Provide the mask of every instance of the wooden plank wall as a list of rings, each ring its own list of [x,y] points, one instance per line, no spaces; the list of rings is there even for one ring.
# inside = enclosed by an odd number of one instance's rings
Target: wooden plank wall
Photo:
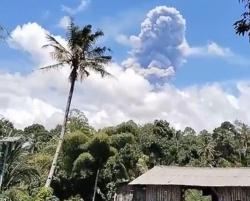
[[[133,201],[146,201],[146,187],[141,187],[137,186],[139,187],[134,187],[133,192]]]
[[[146,191],[146,201],[181,201],[181,195],[182,195],[181,191],[181,187],[177,186],[147,186]]]
[[[115,195],[114,201],[182,201],[182,191],[181,187],[177,186],[162,186],[158,185],[160,186],[148,186],[144,187],[140,186],[126,187],[121,188],[119,192]],[[225,188],[212,188],[212,189],[218,196],[218,201],[250,201],[250,188],[238,188],[229,187]]]
[[[237,187],[239,188],[228,187],[230,188],[215,188],[215,191],[218,196],[218,200],[221,201],[250,201],[250,188],[243,188]]]
[[[129,188],[124,188],[120,189],[121,191],[117,193],[114,199],[114,201],[181,201],[181,197],[182,195],[181,191],[181,187],[177,186],[155,186],[139,187],[141,186],[135,187],[134,185],[133,189]]]

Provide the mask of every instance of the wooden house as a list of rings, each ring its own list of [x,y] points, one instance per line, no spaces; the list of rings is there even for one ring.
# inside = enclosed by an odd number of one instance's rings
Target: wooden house
[[[188,189],[196,189],[201,191],[204,196],[209,196],[212,201],[250,201],[250,168],[206,168],[184,167],[178,167],[156,166],[127,185],[124,185],[119,188],[114,199],[116,201],[185,201],[185,191]]]

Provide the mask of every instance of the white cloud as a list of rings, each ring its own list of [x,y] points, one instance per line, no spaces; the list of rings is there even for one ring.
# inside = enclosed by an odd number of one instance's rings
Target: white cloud
[[[207,48],[207,52],[212,55],[216,55],[221,57],[225,57],[232,56],[233,53],[232,52],[230,49],[231,48],[225,48],[221,47],[217,44],[214,42],[212,42],[208,44]]]
[[[48,103],[37,95],[39,93],[44,93],[44,86],[46,79],[44,75],[37,75],[42,73],[40,72],[35,72],[25,76],[18,74],[11,74],[1,73],[0,76],[1,83],[0,92],[0,114],[14,123],[18,128],[22,128],[35,122],[43,124],[50,128],[61,122],[63,114],[62,110],[55,107],[50,103]],[[48,96],[50,93],[50,89],[46,89],[46,94],[40,94],[43,96]],[[40,76],[41,80],[38,80]]]
[[[152,121],[157,118],[165,119],[172,123],[176,128],[182,128],[190,126],[198,130],[205,128],[211,129],[218,125],[223,121],[228,120],[233,121],[238,119],[250,124],[250,115],[247,111],[250,106],[249,100],[250,96],[250,82],[238,82],[236,86],[239,94],[238,96],[229,93],[219,84],[214,83],[209,85],[188,87],[189,88],[179,89],[172,85],[168,84],[161,86],[154,86],[147,80],[132,69],[122,69],[118,64],[112,64],[107,68],[111,73],[115,75],[115,78],[107,78],[101,79],[100,76],[93,74],[82,83],[77,83],[72,105],[73,108],[78,108],[85,112],[91,124],[97,128],[116,124],[131,119],[141,123]],[[62,71],[43,72],[37,71],[25,76],[14,74],[1,74],[0,77],[0,113],[14,122],[16,126],[23,127],[35,122],[42,123],[49,127],[61,122],[64,107],[66,100],[68,88],[68,82],[67,77]]]
[[[34,64],[44,64],[44,62],[51,62],[50,56],[48,52],[46,51],[42,51],[40,50],[44,44],[46,44],[47,40],[46,39],[46,34],[48,34],[48,32],[36,23],[28,23],[21,26],[17,26],[11,33],[11,37],[8,41],[9,45],[13,48],[24,50],[29,53],[31,53],[32,59],[32,60],[37,63]]]
[[[6,118],[15,123],[16,127],[23,128],[25,124],[26,125],[30,125],[35,122],[45,125],[49,128],[52,128],[57,124],[61,123],[63,114],[62,111],[54,107],[47,103],[35,98],[25,97],[9,97],[9,103],[12,104],[11,107],[5,108],[1,108],[0,113]]]
[[[66,30],[69,26],[71,21],[71,20],[69,16],[63,16],[60,20],[58,24],[59,27]]]
[[[216,43],[214,42],[209,42],[206,46],[196,47],[192,47],[190,46],[186,43],[184,43],[182,47],[181,47],[184,52],[185,55],[188,56],[214,56],[223,58],[227,58],[231,57],[235,55],[231,50],[231,49],[226,47],[222,47]]]
[[[149,22],[144,23],[141,34],[130,38],[134,43],[134,48],[133,57],[127,60],[124,64],[127,68],[114,63],[106,67],[116,78],[107,78],[101,79],[99,75],[94,74],[89,77],[82,83],[77,83],[75,92],[72,104],[72,108],[78,108],[84,111],[92,125],[99,128],[103,126],[112,125],[131,119],[141,123],[151,121],[157,118],[165,119],[172,123],[176,128],[182,128],[190,126],[198,130],[205,128],[210,129],[218,125],[223,121],[228,120],[232,121],[238,119],[250,124],[250,113],[246,112],[250,107],[250,82],[239,82],[235,84],[238,91],[238,95],[231,94],[218,83],[201,86],[194,86],[181,89],[167,83],[163,85],[157,86],[149,82],[147,78],[148,74],[155,74],[168,76],[174,72],[175,68],[184,61],[182,55],[184,51],[180,46],[185,44],[185,37],[174,32],[175,25],[171,25],[170,21],[176,20],[179,24],[179,28],[184,31],[183,21],[176,10],[172,9],[167,9],[167,13],[173,13],[172,18],[167,15],[159,15],[159,13],[165,12],[165,8],[159,8],[150,13],[147,17],[157,24],[149,29]],[[14,122],[16,126],[23,127],[35,122],[42,123],[49,127],[61,122],[63,112],[69,87],[67,70],[46,72],[35,71],[27,75],[0,73],[0,113]],[[17,48],[28,53],[38,67],[51,63],[50,53],[51,49],[42,49],[41,47],[47,43],[46,36],[47,31],[36,23],[28,23],[22,26],[18,26],[11,34],[12,38],[8,41],[11,47]],[[160,36],[166,34],[160,30],[155,31],[165,25],[170,22],[172,29],[168,28],[169,32],[173,31],[173,35],[169,34],[167,37],[174,38],[172,42],[160,41],[152,38],[155,32]],[[218,45],[212,44],[206,50],[213,54],[224,56],[227,50],[221,49]],[[169,57],[167,50],[172,48],[177,52],[176,59],[172,53]],[[147,53],[149,53],[144,66],[142,55]],[[162,46],[166,48],[166,55],[160,55]],[[64,44],[67,42],[60,36],[54,36]],[[150,42],[154,42],[159,48],[154,47]],[[180,48],[176,50],[173,46]],[[152,53],[149,51],[152,46]],[[145,70],[140,67],[145,66]]]
[[[79,5],[77,7],[73,8],[63,5],[62,6],[62,11],[66,12],[71,15],[74,15],[82,11],[87,7],[90,2],[90,0],[81,0]]]
[[[48,42],[46,35],[50,33],[49,32],[36,23],[27,23],[22,26],[18,26],[11,32],[11,36],[8,41],[9,45],[13,48],[19,49],[24,51],[30,54],[32,60],[36,66],[36,67],[40,67],[48,65],[55,62],[51,59],[50,51],[51,53],[52,49],[50,48],[46,49],[41,47],[49,43]],[[66,43],[64,39],[60,36],[55,36],[55,38],[63,44],[65,45]]]
[[[205,46],[195,47],[189,46],[187,42],[181,46],[182,51],[183,51],[186,58],[193,57],[216,57],[221,59],[231,64],[233,64],[239,66],[249,66],[250,64],[250,59],[246,57],[240,55],[232,51],[230,48],[221,46],[215,42],[210,42]]]

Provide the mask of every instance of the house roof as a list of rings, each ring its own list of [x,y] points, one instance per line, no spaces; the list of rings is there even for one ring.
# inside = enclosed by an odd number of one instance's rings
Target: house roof
[[[176,167],[160,166],[156,166],[130,183],[128,185],[175,185],[182,186],[205,187],[250,187],[250,168],[207,168],[185,167]]]
[[[5,137],[1,139],[0,138],[0,143],[11,142],[15,142],[20,140],[22,138],[20,137]]]

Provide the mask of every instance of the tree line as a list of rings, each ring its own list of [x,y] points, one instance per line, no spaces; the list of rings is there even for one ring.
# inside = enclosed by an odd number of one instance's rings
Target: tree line
[[[1,191],[1,196],[12,201],[56,200],[87,201],[95,200],[100,201],[111,201],[116,190],[120,185],[128,182],[134,179],[156,165],[188,166],[207,167],[246,167],[250,166],[250,126],[238,121],[232,123],[228,122],[224,122],[218,127],[211,132],[205,130],[198,132],[189,127],[182,130],[174,129],[166,120],[155,120],[154,122],[140,125],[132,121],[124,122],[116,126],[108,127],[96,130],[89,125],[86,117],[78,110],[73,110],[70,114],[61,154],[59,156],[56,171],[51,184],[51,188],[44,187],[56,147],[62,126],[58,125],[55,129],[48,130],[43,126],[39,124],[34,124],[21,130],[15,129],[12,123],[4,119],[0,120],[0,137],[8,136],[9,134],[22,137],[21,143],[13,149],[9,155],[7,163],[7,169]],[[193,192],[187,195],[187,200],[205,200]]]

